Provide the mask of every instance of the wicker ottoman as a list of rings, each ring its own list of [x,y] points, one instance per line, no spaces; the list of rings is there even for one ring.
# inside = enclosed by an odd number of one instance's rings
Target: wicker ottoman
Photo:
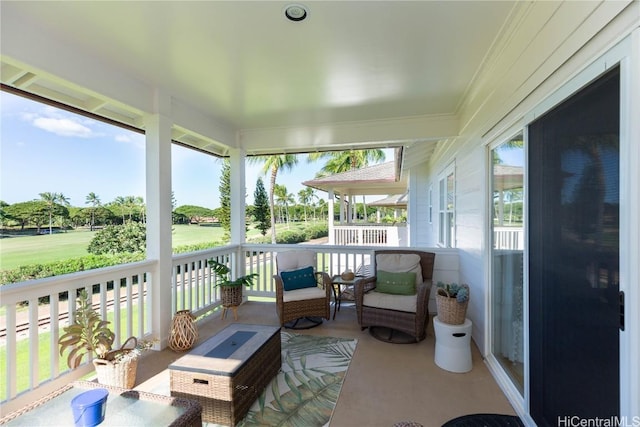
[[[202,405],[202,421],[234,426],[243,419],[250,407],[267,385],[276,375],[281,367],[281,345],[280,328],[262,325],[232,324],[169,366],[171,395],[196,400]]]

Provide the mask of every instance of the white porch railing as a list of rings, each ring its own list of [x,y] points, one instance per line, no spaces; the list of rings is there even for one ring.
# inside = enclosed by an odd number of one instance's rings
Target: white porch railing
[[[364,224],[357,225],[352,224],[350,225],[333,225],[333,239],[332,244],[339,245],[380,246],[392,246],[407,247],[407,230],[405,225],[386,225]]]
[[[152,272],[155,268],[155,260],[134,263],[66,275],[0,286],[0,374],[4,379],[0,393],[3,412],[15,410],[69,382],[92,372],[92,363],[86,363],[71,372],[59,354],[58,338],[75,313],[75,297],[70,305],[66,295],[75,296],[80,289],[93,290],[94,303],[103,319],[109,320],[116,335],[115,345],[120,345],[128,336],[163,338],[154,336],[151,300],[152,292],[163,292],[166,288],[152,282]],[[275,256],[278,251],[309,249],[317,252],[317,269],[334,276],[348,269],[370,273],[371,255],[376,248],[370,246],[245,244],[241,246],[231,245],[193,253],[174,255],[172,264],[173,278],[170,290],[173,312],[187,309],[202,319],[221,305],[218,289],[214,287],[215,277],[207,262],[211,257],[228,264],[236,276],[256,272],[259,276],[256,285],[245,290],[246,297],[275,297],[273,274],[276,270]],[[434,280],[456,281],[458,276],[457,250],[449,249],[425,249],[437,251]],[[155,313],[163,321],[170,321],[172,313]]]
[[[90,372],[94,367],[88,362],[75,371],[69,371],[65,360],[60,358],[58,340],[63,328],[75,315],[77,292],[82,289],[93,295],[93,301],[103,319],[109,319],[115,335],[114,346],[119,346],[130,336],[144,337],[150,335],[151,315],[150,305],[153,288],[150,273],[155,265],[151,260],[59,276],[0,286],[0,362],[3,380],[0,401],[15,399],[20,393],[40,388],[51,391]]]
[[[524,233],[523,228],[509,227],[494,227],[494,249],[515,250],[524,250]]]
[[[172,307],[173,313],[182,310],[189,310],[197,317],[204,315],[221,304],[219,290],[214,287],[216,277],[206,261],[213,258],[234,268],[239,250],[238,246],[225,246],[213,249],[177,255],[173,255],[172,272]]]

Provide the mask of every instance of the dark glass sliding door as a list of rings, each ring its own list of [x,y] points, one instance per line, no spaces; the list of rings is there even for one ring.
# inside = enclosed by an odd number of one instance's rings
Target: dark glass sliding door
[[[619,68],[610,71],[531,124],[528,130],[529,166],[529,274],[530,352],[530,413],[539,426],[567,425],[571,416],[586,419],[614,417],[619,414],[619,308],[618,304],[619,280],[619,156],[620,98]]]

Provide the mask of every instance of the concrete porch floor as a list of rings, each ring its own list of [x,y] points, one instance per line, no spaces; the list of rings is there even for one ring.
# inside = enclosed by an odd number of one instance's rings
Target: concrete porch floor
[[[308,330],[290,331],[296,333],[354,338],[359,340],[330,423],[331,427],[352,426],[380,426],[390,427],[401,421],[411,421],[419,423],[426,427],[438,427],[452,418],[473,413],[490,413],[515,414],[514,410],[487,369],[476,346],[472,343],[473,370],[465,374],[452,373],[441,369],[434,364],[435,341],[431,319],[427,339],[417,344],[392,344],[379,341],[372,337],[367,330],[361,331],[357,324],[354,305],[343,305],[334,320],[324,321],[323,325]],[[160,352],[148,352],[139,363],[135,389],[169,396],[169,378],[167,366],[185,353],[173,351],[168,348]],[[279,325],[274,303],[249,301],[238,308],[238,323]],[[199,338],[197,345],[235,321],[230,312],[223,321],[218,314],[198,326]]]

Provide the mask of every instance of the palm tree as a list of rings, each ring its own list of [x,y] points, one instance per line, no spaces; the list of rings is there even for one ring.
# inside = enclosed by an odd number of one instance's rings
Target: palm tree
[[[307,205],[311,204],[313,196],[314,196],[314,192],[313,188],[309,187],[305,187],[307,188],[301,189],[298,193],[298,197],[299,203],[303,205],[304,219],[304,221],[307,222]]]
[[[137,205],[137,200],[135,196],[126,196],[125,199],[125,207],[127,208],[129,215],[129,221],[131,222],[133,219],[133,213]]]
[[[320,171],[323,175],[341,173],[357,169],[368,166],[372,163],[376,163],[383,162],[386,157],[384,151],[380,149],[367,149],[363,150],[358,150],[338,151],[315,153],[308,154],[308,161],[311,162],[321,159],[328,159]],[[366,207],[364,195],[363,196],[363,217],[366,218]],[[354,215],[356,214],[354,208]]]
[[[69,198],[65,197],[62,193],[48,192],[39,193],[39,195],[46,204],[49,212],[49,234],[52,235],[53,213],[55,205],[60,204],[67,206],[69,206]]]
[[[122,215],[122,222],[124,225],[125,221],[125,207],[127,203],[126,199],[122,196],[117,196],[114,200],[113,204],[117,205],[120,209],[120,211]]]
[[[274,212],[274,194],[276,183],[276,178],[279,170],[285,170],[283,171],[291,170],[298,162],[298,157],[294,154],[285,154],[283,155],[263,156],[249,157],[249,161],[252,163],[263,163],[262,172],[265,176],[270,171],[270,184],[269,195],[271,224],[271,232],[272,244],[276,243],[275,217]]]
[[[140,212],[141,220],[141,221],[144,225],[145,222],[146,205],[145,205],[143,197],[138,196],[134,198],[134,206],[138,208]]]
[[[92,231],[94,230],[95,216],[95,208],[101,205],[101,202],[99,198],[94,192],[90,192],[86,197],[86,200],[85,204],[89,204],[92,206],[91,209],[91,217],[90,230]]]
[[[276,184],[274,190],[274,199],[276,204],[279,208],[279,213],[280,223],[286,223],[286,215],[283,211],[283,206],[285,206],[286,200],[285,202],[287,190],[286,187],[287,186]]]

